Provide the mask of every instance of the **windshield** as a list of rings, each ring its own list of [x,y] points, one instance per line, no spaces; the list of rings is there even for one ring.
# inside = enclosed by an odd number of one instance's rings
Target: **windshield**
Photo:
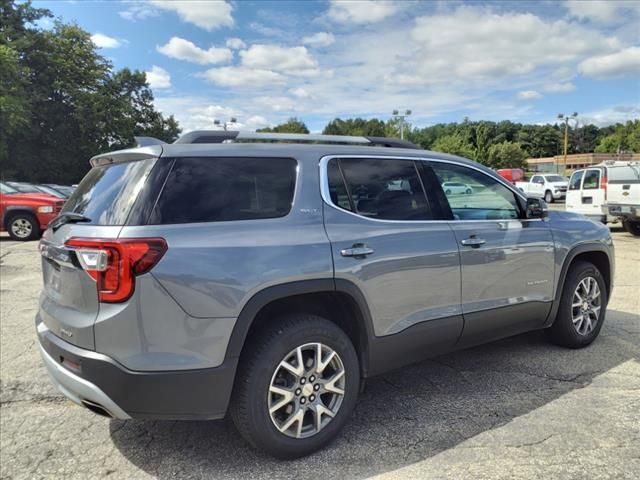
[[[546,180],[550,182],[566,182],[567,180],[567,178],[557,175],[549,175],[545,176]]]
[[[0,192],[4,194],[12,194],[19,193],[17,190],[10,186],[4,183],[1,183],[0,181]]]

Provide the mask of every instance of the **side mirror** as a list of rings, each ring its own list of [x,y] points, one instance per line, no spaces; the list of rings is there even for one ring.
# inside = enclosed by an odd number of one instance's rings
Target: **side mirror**
[[[526,218],[530,219],[533,218],[544,218],[548,217],[548,207],[545,201],[539,198],[527,198],[526,207]]]

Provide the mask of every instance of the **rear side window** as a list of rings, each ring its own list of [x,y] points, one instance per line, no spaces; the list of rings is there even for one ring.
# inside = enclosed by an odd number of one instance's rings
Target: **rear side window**
[[[293,199],[295,187],[297,164],[295,160],[288,158],[178,158],[167,178],[165,185],[149,220],[150,224],[173,224],[262,219],[282,217],[289,213]]]
[[[62,211],[79,213],[87,217],[91,220],[82,224],[105,225],[124,225],[131,209],[156,159],[150,159],[111,164],[92,168],[80,183],[66,203]]]
[[[569,190],[579,190],[584,173],[584,171],[578,171],[574,172],[570,179],[569,188]]]
[[[410,160],[372,159],[332,159],[328,166],[329,188],[332,201],[336,206],[369,218],[404,221],[433,219],[427,202],[425,193],[414,162]]]
[[[583,187],[584,190],[591,189],[598,189],[600,186],[600,170],[587,170],[584,176]]]

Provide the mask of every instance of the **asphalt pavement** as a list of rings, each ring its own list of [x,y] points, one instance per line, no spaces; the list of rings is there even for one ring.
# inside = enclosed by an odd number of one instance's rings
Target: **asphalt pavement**
[[[600,337],[588,349],[568,350],[549,344],[542,332],[534,332],[432,359],[370,380],[344,433],[330,447],[307,458],[291,461],[278,461],[247,447],[228,420],[213,422],[121,421],[102,418],[69,402],[49,382],[37,350],[34,320],[41,281],[37,242],[19,243],[0,236],[0,475],[1,479],[54,478],[77,479],[97,478],[122,479],[169,478],[274,479],[448,478],[453,479],[598,479],[638,479],[640,468],[640,239],[614,227],[613,232],[616,254],[615,288]]]

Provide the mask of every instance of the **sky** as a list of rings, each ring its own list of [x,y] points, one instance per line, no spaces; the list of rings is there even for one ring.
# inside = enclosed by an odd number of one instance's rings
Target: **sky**
[[[578,112],[580,123],[593,123],[599,126],[640,118],[640,1],[543,1],[539,2],[383,1],[178,1],[160,0],[98,1],[41,1],[34,1],[34,6],[47,8],[67,22],[73,21],[89,32],[102,54],[113,62],[115,68],[146,70],[158,110],[176,117],[185,131],[212,128],[214,120],[224,122],[235,117],[241,129],[254,129],[277,124],[294,115],[305,122],[312,132],[318,132],[334,117],[390,118],[392,110],[412,110],[407,120],[416,127],[463,120],[509,120],[526,123],[554,123],[558,114]]]

